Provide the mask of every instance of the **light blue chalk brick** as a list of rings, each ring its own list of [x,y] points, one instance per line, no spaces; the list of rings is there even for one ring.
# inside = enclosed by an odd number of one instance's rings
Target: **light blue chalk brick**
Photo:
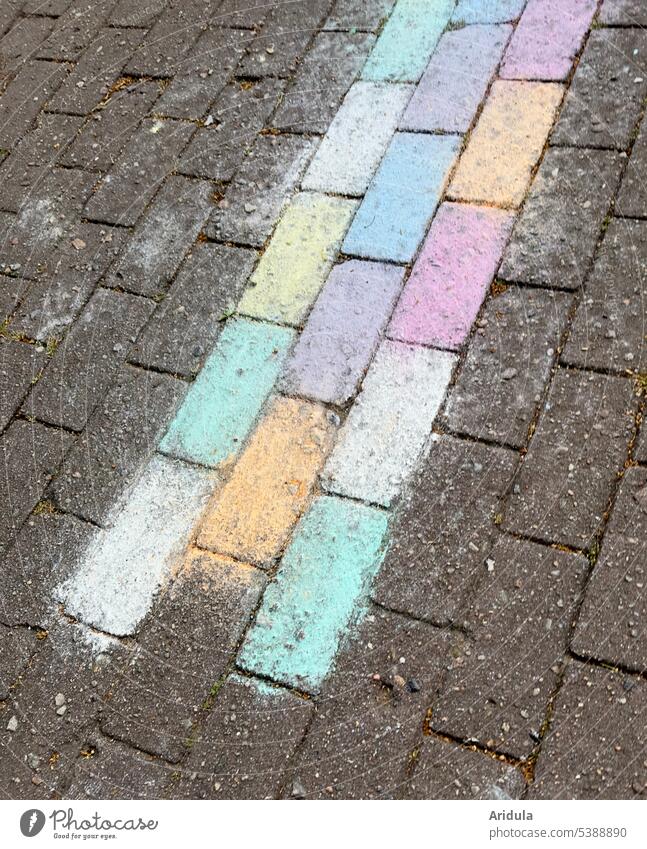
[[[244,669],[310,692],[317,692],[333,661],[340,641],[364,610],[371,581],[381,563],[387,528],[387,516],[378,509],[334,497],[325,496],[316,500],[300,524],[285,554],[275,581],[267,588],[259,614],[241,650],[238,663]]]
[[[520,17],[527,0],[458,0],[452,19],[455,22],[461,22],[466,24],[485,23],[501,23],[515,20]]]
[[[344,253],[362,257],[408,263],[413,257],[434,213],[450,171],[460,148],[461,136],[398,133],[394,137],[378,171],[357,213],[343,245]]]
[[[422,74],[450,18],[456,0],[398,0],[397,4],[386,24],[363,69],[362,78],[367,80],[385,81],[416,82]]]
[[[265,400],[270,393],[296,335],[292,330],[275,325],[234,318],[228,322],[220,336],[217,345],[193,384],[161,443],[160,451],[192,462],[215,467],[236,455],[249,432]]]

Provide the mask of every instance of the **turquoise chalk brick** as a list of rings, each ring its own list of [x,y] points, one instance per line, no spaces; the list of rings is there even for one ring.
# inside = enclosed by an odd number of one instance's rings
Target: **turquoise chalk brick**
[[[185,397],[184,401],[161,443],[160,450],[167,454],[214,468],[238,453],[279,373],[295,338],[294,331],[274,325],[239,319],[229,320],[220,336],[217,345]]]
[[[413,257],[424,235],[437,206],[449,173],[459,151],[462,139],[458,136],[398,133],[394,137],[357,213],[342,248],[345,253],[362,257],[408,263]]]
[[[453,11],[455,0],[399,0],[385,26],[363,69],[362,78],[366,80],[385,81],[415,82],[419,79],[426,67],[435,47],[447,24]]]
[[[371,581],[381,563],[387,527],[387,516],[378,509],[334,497],[325,496],[316,500],[300,524],[285,554],[275,581],[267,588],[259,614],[241,650],[238,662],[243,669],[310,692],[317,692],[332,663],[340,641],[364,609]]]

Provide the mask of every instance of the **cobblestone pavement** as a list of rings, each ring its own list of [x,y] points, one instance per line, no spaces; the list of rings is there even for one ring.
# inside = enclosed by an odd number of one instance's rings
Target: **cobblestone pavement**
[[[647,794],[647,439],[641,430],[647,379],[645,312],[647,253],[647,3],[638,0],[214,0],[1,0],[0,5],[0,558],[0,791],[5,798],[645,798]]]

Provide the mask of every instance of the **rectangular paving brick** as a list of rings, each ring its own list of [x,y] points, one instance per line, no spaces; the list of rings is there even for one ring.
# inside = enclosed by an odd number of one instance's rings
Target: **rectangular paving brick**
[[[343,245],[343,250],[346,254],[405,263],[412,260],[434,213],[460,148],[460,136],[427,135],[418,133],[398,133],[394,137],[354,219]]]
[[[47,363],[45,351],[42,346],[36,346],[17,341],[13,341],[0,337],[0,431],[4,429],[20,406],[33,385],[38,379],[44,367]]]
[[[213,123],[198,129],[180,160],[179,169],[182,173],[225,182],[231,180],[245,155],[255,142],[257,134],[264,128],[276,106],[285,85],[282,81],[270,78],[256,81],[232,81],[225,87],[210,111]]]
[[[133,226],[158,189],[162,180],[176,168],[179,155],[186,145],[194,129],[192,124],[173,121],[147,120],[141,126],[122,155],[100,185],[86,206],[85,214],[88,218],[124,226]]]
[[[562,356],[564,362],[589,368],[644,371],[647,364],[647,337],[645,332],[644,311],[641,302],[644,295],[644,270],[647,259],[647,222],[613,219],[607,231],[593,270],[576,313]]]
[[[63,65],[40,61],[29,61],[19,72],[5,89],[0,98],[0,147],[10,149],[29,129],[48,100],[62,83],[69,69]]]
[[[647,25],[647,9],[642,2],[642,0],[603,0],[598,18],[600,22],[609,25],[643,26]]]
[[[454,133],[467,133],[500,60],[512,30],[510,26],[472,26],[444,33],[409,103],[400,123],[402,129],[427,132],[442,131]],[[469,68],[469,74],[465,74],[465,68]]]
[[[131,350],[129,357],[131,361],[161,371],[192,377],[199,371],[225,324],[224,317],[232,312],[244,288],[256,258],[254,251],[200,242],[192,249],[168,291]]]
[[[643,102],[647,92],[647,31],[638,29],[602,29],[592,31],[565,99],[560,117],[552,136],[552,144],[621,149],[625,150],[629,146],[634,127],[640,116]]]
[[[433,708],[431,724],[439,732],[476,742],[514,757],[527,758],[536,746],[549,701],[559,680],[560,665],[567,648],[575,607],[588,570],[588,562],[585,557],[551,549],[534,543],[501,536],[483,565],[480,585],[465,619],[470,636],[456,654],[438,701]]]
[[[530,425],[549,379],[568,316],[572,298],[566,293],[545,292],[527,288],[512,287],[488,301],[471,340],[466,356],[448,398],[444,419],[452,431],[521,448],[526,445]]]
[[[392,266],[352,260],[335,267],[315,304],[291,357],[286,363],[280,385],[286,393],[301,395],[325,402],[340,405],[347,403],[356,393],[359,383],[377,347],[401,287],[404,271]]]
[[[0,455],[3,467],[0,491],[0,547],[4,547],[19,529],[23,522],[41,498],[46,487],[58,468],[65,452],[73,442],[73,437],[66,432],[35,423],[17,420],[13,422],[0,438]]]
[[[11,688],[18,679],[30,659],[36,652],[39,647],[36,634],[25,628],[7,628],[3,624],[0,628],[0,698],[4,701],[11,696]]]
[[[203,799],[258,799],[279,798],[291,760],[306,732],[313,712],[313,702],[282,688],[274,687],[257,679],[235,674],[229,677],[218,693],[215,703],[192,746],[191,753],[184,764],[177,793],[180,798]],[[236,734],[231,733],[231,716],[235,716]]]
[[[211,199],[212,187],[209,183],[195,181],[181,176],[171,176],[164,184],[145,214],[124,251],[113,265],[106,280],[107,286],[118,286],[137,295],[154,296],[163,292],[174,275],[184,257],[197,238],[212,209]]]
[[[392,523],[388,548],[373,591],[373,598],[384,606],[442,626],[459,620],[460,613],[471,599],[496,531],[495,517],[512,478],[517,460],[516,454],[508,450],[442,436],[434,443],[418,474],[414,477],[399,511]]]
[[[131,0],[119,0],[111,11],[109,21],[111,25],[119,27],[123,26],[146,27],[152,26],[157,18],[162,14],[168,4],[168,0],[145,0],[135,6]]]
[[[268,246],[250,280],[250,284],[239,304],[239,311],[244,314],[271,321],[279,321],[297,326],[303,321],[311,305],[317,296],[335,259],[343,238],[357,207],[356,201],[309,193],[301,193],[296,196],[284,213]]]
[[[416,82],[424,70],[451,16],[455,0],[438,0],[432,6],[420,0],[399,0],[380,34],[377,42],[363,70],[362,77],[369,80],[384,81]]]
[[[186,387],[184,383],[168,375],[123,367],[105,398],[95,410],[75,445],[66,455],[56,479],[47,494],[62,509],[100,525],[106,525],[114,506],[133,481],[153,451]]]
[[[512,216],[504,211],[460,204],[447,203],[442,205],[434,220],[416,263],[397,306],[388,331],[389,336],[400,341],[433,345],[454,350],[460,349],[465,341],[495,274],[512,225]]]
[[[100,32],[79,58],[77,63],[55,95],[48,103],[48,109],[79,115],[86,115],[100,102],[120,76],[122,68],[145,35],[145,30],[137,29],[121,29],[105,28]]]
[[[474,24],[479,23],[497,23],[513,21],[520,17],[527,0],[458,0],[452,19],[456,23]]]
[[[285,328],[235,318],[228,322],[220,335],[217,345],[193,384],[161,444],[161,451],[207,466],[217,466],[231,462],[240,450],[277,378],[294,339],[294,332]]]
[[[626,470],[602,542],[600,553],[587,588],[572,645],[578,655],[641,672],[647,665],[647,649],[645,638],[647,606],[644,595],[645,576],[645,548],[647,537],[647,473],[645,469],[633,467]]]
[[[229,241],[261,247],[270,234],[284,206],[293,193],[316,147],[316,140],[294,135],[260,135],[256,140],[249,154],[244,160],[221,201],[213,212],[206,230],[208,236],[221,241]]]
[[[293,783],[286,796],[300,786],[308,799],[355,799],[398,798],[404,794],[412,765],[411,752],[423,742],[423,725],[427,708],[433,701],[441,682],[451,643],[448,633],[370,606],[359,626],[354,623],[343,641],[330,674],[323,685],[313,721],[295,766]]]
[[[40,47],[38,51],[39,58],[54,60],[75,60],[94,39],[108,21],[108,16],[115,0],[74,0],[67,7],[66,11],[57,18],[52,34]]]
[[[500,76],[505,79],[565,80],[569,74],[575,57],[582,45],[598,5],[597,0],[573,0],[565,7],[561,0],[528,0],[507,50],[501,67]]]
[[[72,430],[82,430],[97,403],[103,399],[121,362],[125,359],[129,347],[153,311],[154,304],[141,298],[111,292],[101,289],[94,294],[63,342],[58,348],[40,380],[30,394],[24,406],[25,413],[47,423],[62,426]]]
[[[265,566],[278,555],[298,517],[305,509],[317,475],[331,446],[335,429],[322,406],[293,399],[277,398],[261,420],[248,445],[233,469],[233,473],[205,514],[198,538],[198,546],[245,561]]]
[[[325,133],[336,114],[341,101],[359,73],[374,42],[373,36],[355,31],[351,32],[321,32],[315,38],[312,46],[305,56],[272,121],[273,126],[286,131],[299,132]]]
[[[40,17],[23,17],[17,20],[11,28],[0,40],[0,55],[3,61],[3,72],[13,72],[18,71],[21,65],[37,54],[38,48],[51,32],[55,22],[50,18]]]
[[[353,30],[371,32],[376,32],[386,20],[394,7],[396,0],[365,0],[360,5],[354,0],[337,0],[330,15],[324,25],[324,30]]]
[[[325,468],[323,484],[327,490],[388,507],[397,496],[404,482],[412,473],[429,437],[435,416],[442,402],[450,380],[455,357],[448,353],[386,341],[381,346],[363,384],[362,390],[345,423],[334,451]]]
[[[503,279],[546,286],[574,289],[581,287],[588,272],[603,225],[618,185],[622,163],[620,156],[612,152],[566,148],[548,148],[515,227],[499,273]]]
[[[257,30],[261,27],[271,8],[270,4],[251,3],[247,0],[222,0],[213,19],[216,24],[224,26],[235,27]]]
[[[359,81],[352,86],[326,134],[303,181],[304,188],[313,190],[360,196],[364,193],[391,139],[412,91],[412,86],[396,85]]]
[[[283,558],[276,578],[268,587],[254,625],[249,632],[240,652],[238,662],[242,668],[311,692],[317,692],[330,668],[342,636],[357,613],[357,606],[365,602],[369,584],[379,565],[387,521],[385,514],[373,508],[330,497],[323,497],[316,500],[300,524]]]
[[[529,799],[551,799],[630,800],[644,798],[645,778],[644,752],[647,747],[647,736],[644,718],[647,707],[647,687],[643,679],[595,666],[572,662],[567,669],[565,681],[554,702],[552,721],[536,765],[534,781],[530,788]]]
[[[213,474],[155,454],[124,502],[116,507],[106,530],[100,530],[78,559],[75,570],[69,579],[55,589],[55,595],[64,605],[67,613],[84,623],[116,636],[133,634],[147,613],[160,586],[166,580],[183,551],[193,527],[216,483]]]
[[[226,669],[264,588],[265,576],[252,567],[192,549],[187,553],[178,576],[160,597],[138,633],[138,653],[128,667],[128,673],[116,688],[102,721],[102,729],[111,736],[163,757],[170,762],[178,762],[187,751],[187,742],[201,706]],[[160,678],[167,682],[161,695],[158,690]]]
[[[622,182],[616,201],[614,210],[616,214],[630,217],[647,218],[647,186],[644,177],[647,167],[647,120],[643,117]]]
[[[450,197],[460,200],[482,201],[515,208],[521,204],[534,167],[540,157],[562,96],[562,87],[554,83],[495,81],[477,125],[470,138],[467,148],[460,161],[449,191]]]
[[[0,274],[0,324],[3,324],[14,312],[20,303],[26,292],[29,285],[29,281],[6,275]]]
[[[559,369],[555,376],[547,401],[509,501],[504,522],[507,529],[549,542],[560,543],[583,549],[590,545],[601,522],[618,475],[624,464],[632,431],[635,402],[631,380],[592,373]]]

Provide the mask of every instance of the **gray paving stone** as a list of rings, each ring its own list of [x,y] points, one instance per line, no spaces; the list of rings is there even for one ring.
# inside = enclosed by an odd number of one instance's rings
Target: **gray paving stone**
[[[287,90],[280,106],[273,118],[273,126],[285,131],[298,132],[325,133],[348,89],[358,75],[375,41],[374,36],[359,32],[320,32],[315,38],[312,46],[300,64],[293,82]]]
[[[118,286],[139,295],[154,296],[162,293],[174,275],[186,254],[197,238],[212,209],[211,199],[212,187],[208,182],[198,182],[181,176],[173,176],[168,179],[147,211],[125,250],[112,267],[106,279],[106,286]]]
[[[43,348],[17,341],[11,341],[0,337],[0,431],[4,429],[14,414],[19,408],[31,387],[37,380],[46,362],[46,356]]]
[[[647,291],[645,284],[645,267],[647,263],[647,222],[614,219],[609,226],[592,274],[585,288],[584,295],[578,307],[562,357],[562,362],[589,368],[644,371],[647,364],[647,338],[645,334],[643,302]]]
[[[252,77],[269,76],[292,76],[295,70],[300,56],[304,54],[311,40],[333,5],[333,0],[301,0],[301,2],[272,5],[261,30],[249,46],[246,57],[241,64],[240,73],[244,76]]]
[[[582,285],[589,268],[605,219],[618,186],[623,161],[618,154],[606,151],[550,148],[546,154],[520,216],[503,259],[499,275],[502,279],[547,286],[575,289]]]
[[[111,25],[119,27],[121,26],[148,27],[152,26],[156,20],[165,9],[168,4],[169,0],[144,0],[144,2],[133,4],[132,0],[119,0],[110,13],[109,20]]]
[[[4,71],[17,71],[23,63],[35,56],[41,43],[50,35],[55,22],[49,17],[22,17],[16,21],[9,31],[0,40],[0,65]]]
[[[372,607],[356,634],[350,635],[336,660],[335,668],[324,685],[315,716],[295,765],[292,792],[295,784],[303,788],[306,798],[394,798],[404,794],[411,753],[423,741],[423,726],[427,709],[436,696],[450,653],[451,639],[447,632]],[[288,784],[287,795],[292,793]]]
[[[22,6],[22,11],[24,15],[39,15],[57,17],[63,14],[70,5],[71,0],[25,0]]]
[[[164,299],[157,308],[130,354],[131,362],[191,378],[198,372],[216,340],[223,325],[222,318],[233,311],[242,293],[256,258],[254,251],[199,242],[192,250]]]
[[[40,61],[29,61],[19,72],[5,89],[0,99],[0,148],[12,148],[21,137],[31,126],[44,105],[65,79],[69,68],[63,65]]]
[[[552,135],[552,144],[623,149],[628,147],[634,127],[640,115],[642,104],[647,93],[647,29],[602,29],[592,31],[579,63],[571,86],[565,98],[560,118]]]
[[[600,553],[587,589],[573,641],[574,651],[579,655],[642,672],[647,668],[647,647],[645,636],[647,605],[644,590],[646,576],[645,551],[647,544],[647,470],[633,467],[626,470],[602,543]]]
[[[416,761],[413,777],[404,794],[404,798],[425,800],[438,799],[489,799],[501,801],[520,798],[526,787],[521,771],[495,758],[477,751],[446,742],[430,736],[426,737]]]
[[[27,281],[13,277],[0,274],[0,325],[2,325],[13,313],[19,304],[29,285]]]
[[[476,325],[465,359],[449,395],[444,416],[447,425],[452,431],[498,442],[521,449],[528,439],[528,430],[549,379],[572,300],[570,295],[511,286],[506,291],[489,299]]]
[[[70,434],[35,423],[15,421],[0,438],[0,461],[3,471],[0,487],[0,547],[5,546],[11,539],[40,499],[47,485],[61,463],[62,456],[73,440]]]
[[[169,376],[124,367],[101,405],[95,410],[77,444],[66,456],[51,490],[51,496],[61,508],[101,525],[105,523],[113,507],[155,448],[185,390],[184,383]]]
[[[286,782],[289,763],[304,735],[312,715],[312,703],[281,688],[273,687],[255,679],[246,678],[235,674],[229,677],[216,696],[214,705],[193,744],[190,756],[183,766],[181,779],[178,788],[174,792],[175,797],[203,799],[256,799],[277,798]]]
[[[588,560],[583,556],[555,550],[535,543],[500,536],[481,567],[481,576],[477,591],[466,615],[466,626],[470,635],[455,653],[451,669],[431,718],[432,727],[437,731],[480,744],[517,758],[527,758],[536,745],[550,698],[559,680],[560,665],[567,648],[576,605],[588,571]]]
[[[644,799],[647,794],[647,728],[644,719],[647,708],[647,684],[642,680],[601,668],[572,662],[567,669],[565,681],[555,701],[550,729],[544,741],[536,767],[534,783],[530,786],[529,799]]]
[[[56,351],[44,374],[31,392],[24,406],[24,413],[45,422],[78,431],[82,430],[95,406],[102,400],[129,348],[152,313],[155,305],[146,299],[100,289],[93,295],[64,341]]]
[[[262,130],[275,107],[283,88],[283,82],[273,79],[266,79],[261,81],[233,82],[227,85],[209,112],[215,121],[212,125],[197,130],[181,159],[178,170],[186,174],[222,181],[230,181],[246,152],[254,143],[257,133]]]
[[[292,195],[316,147],[316,140],[291,135],[261,135],[256,140],[210,219],[206,232],[209,237],[221,241],[231,241],[261,247],[272,231],[286,202]]]
[[[108,14],[114,4],[114,0],[74,0],[68,6],[64,14],[59,16],[51,35],[38,50],[38,58],[61,60],[75,60],[93,40],[106,23]]]
[[[20,627],[11,628],[1,625],[0,630],[0,701],[4,701],[10,697],[13,685],[17,682],[20,675],[26,667],[30,658],[37,652],[38,644],[36,632],[28,628]]]
[[[513,476],[517,458],[512,451],[442,436],[433,444],[429,456],[410,486],[404,502],[392,523],[389,547],[375,582],[373,593],[375,600],[387,607],[442,625],[458,620],[461,610],[472,595],[496,531],[495,518],[500,510],[500,503]]]
[[[140,630],[137,642],[138,649],[121,684],[117,689],[102,722],[102,727],[108,734],[173,762],[179,761],[186,752],[188,740],[201,708],[212,688],[224,673],[264,588],[266,579],[262,573],[251,567],[195,550],[187,556],[183,570],[171,587],[162,593]],[[166,681],[163,695],[158,691],[161,678]]]
[[[647,8],[641,0],[603,0],[601,8],[597,19],[602,23],[609,25],[644,26],[647,25]]]
[[[214,17],[214,24],[236,28],[260,29],[271,8],[271,4],[251,3],[247,0],[222,0],[217,12]]]
[[[634,447],[633,456],[639,462],[643,464],[647,464],[647,427],[645,424],[645,418],[643,414],[643,422]]]
[[[324,28],[332,30],[348,30],[355,29],[361,31],[377,32],[380,26],[384,23],[395,4],[395,0],[365,0],[359,4],[354,0],[337,0],[331,14],[325,23]]]
[[[508,503],[504,523],[507,529],[549,542],[560,543],[583,549],[588,547],[601,523],[618,474],[624,465],[632,432],[636,402],[632,380],[559,368],[555,376],[545,406]]]
[[[104,171],[113,166],[122,151],[138,128],[140,120],[150,111],[161,90],[160,83],[156,81],[139,80],[115,92],[108,100],[104,108],[92,112],[90,117],[77,137],[61,157],[62,164],[71,167]]]
[[[17,18],[22,6],[22,0],[7,0],[0,7],[0,32],[4,33],[8,30]]]
[[[132,138],[128,147],[102,182],[86,206],[85,215],[91,219],[128,226],[133,226],[158,189],[162,180],[177,168],[177,162],[194,129],[193,125],[175,121],[146,120]]]
[[[634,144],[629,161],[615,205],[615,214],[631,217],[647,218],[647,181],[645,177],[647,170],[647,119],[643,117],[638,135]]]

